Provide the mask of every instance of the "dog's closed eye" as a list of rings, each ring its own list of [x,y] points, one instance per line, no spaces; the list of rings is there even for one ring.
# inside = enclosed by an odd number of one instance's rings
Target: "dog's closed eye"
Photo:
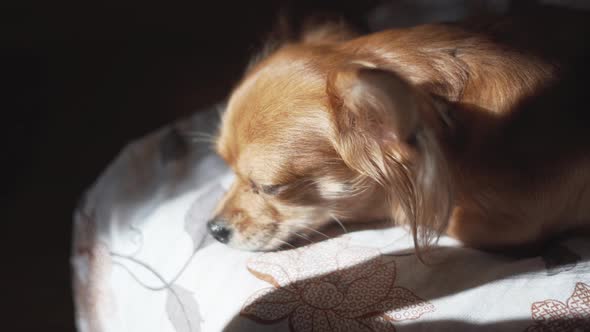
[[[275,184],[271,185],[260,185],[262,186],[257,185],[254,181],[250,180],[250,185],[251,189],[255,194],[259,194],[260,190],[261,191],[265,194],[273,196],[279,194],[282,188],[284,188],[284,185]]]
[[[259,194],[259,188],[256,183],[251,180],[249,180],[251,190],[256,194]]]
[[[262,190],[265,194],[270,195],[277,195],[280,191],[281,187],[283,187],[284,186],[274,184],[276,185],[264,185],[262,186]]]

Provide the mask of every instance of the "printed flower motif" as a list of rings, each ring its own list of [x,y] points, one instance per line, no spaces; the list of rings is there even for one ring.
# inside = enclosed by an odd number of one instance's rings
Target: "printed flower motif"
[[[395,286],[396,268],[395,262],[389,257],[372,248],[349,246],[348,240],[340,238],[316,244],[312,246],[287,251],[262,254],[248,263],[248,270],[258,278],[273,285],[254,294],[248,299],[241,311],[242,315],[261,323],[272,323],[288,319],[290,330],[295,332],[332,330],[339,331],[396,331],[392,322],[414,319],[434,310],[433,305],[421,299],[405,288]]]
[[[576,285],[573,293],[565,303],[557,300],[550,299],[533,303],[531,307],[532,317],[536,323],[528,328],[525,332],[535,332],[539,331],[548,332],[559,332],[590,331],[590,286],[579,281]]]

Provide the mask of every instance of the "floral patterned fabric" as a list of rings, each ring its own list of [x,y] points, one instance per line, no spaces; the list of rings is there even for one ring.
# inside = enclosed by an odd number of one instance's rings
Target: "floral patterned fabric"
[[[571,296],[564,302],[557,300],[550,299],[533,303],[531,307],[532,314],[535,324],[528,328],[526,332],[539,331],[590,331],[590,285],[580,282],[575,285],[574,291]]]
[[[326,239],[315,239],[296,249],[265,253],[236,251],[213,240],[205,232],[205,225],[216,203],[234,177],[201,139],[211,134],[218,112],[213,109],[163,129],[127,146],[82,199],[74,215],[74,238],[72,261],[77,323],[79,331],[172,332],[225,331],[588,331],[590,318],[590,242],[588,238],[572,238],[548,246],[537,255],[526,258],[513,258],[462,248],[456,241],[442,237],[440,245],[427,256],[427,266],[414,257],[411,237],[403,229],[393,228],[351,231]]]
[[[420,298],[404,287],[395,286],[396,268],[395,261],[392,256],[384,255],[376,248],[349,245],[347,236],[298,249],[260,255],[249,260],[247,267],[254,276],[273,285],[250,296],[240,314],[262,323],[272,323],[288,318],[290,330],[299,331],[353,330],[358,331],[395,331],[393,322],[398,321],[417,319],[424,314],[435,310],[434,306]]]

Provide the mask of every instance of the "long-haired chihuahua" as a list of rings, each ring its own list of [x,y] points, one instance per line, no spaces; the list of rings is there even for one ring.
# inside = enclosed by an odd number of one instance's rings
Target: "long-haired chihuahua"
[[[245,250],[274,250],[291,240],[294,233],[311,233],[331,221],[360,222],[387,219],[409,228],[419,249],[427,246],[443,232],[474,248],[500,249],[537,244],[564,231],[590,226],[590,110],[586,85],[590,75],[586,39],[589,35],[587,15],[562,10],[525,17],[509,17],[449,24],[432,24],[359,36],[342,24],[327,24],[304,32],[298,40],[284,43],[266,53],[250,67],[229,98],[215,147],[236,174],[235,182],[220,203],[208,229],[217,240]]]

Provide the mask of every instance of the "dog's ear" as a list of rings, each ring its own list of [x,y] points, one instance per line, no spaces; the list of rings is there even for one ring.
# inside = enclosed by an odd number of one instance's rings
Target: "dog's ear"
[[[408,159],[412,157],[416,136],[421,124],[421,118],[419,112],[419,99],[417,90],[396,74],[392,72],[359,65],[352,65],[344,69],[336,71],[329,76],[327,88],[333,122],[335,128],[333,142],[336,150],[351,168],[378,181],[384,180],[385,160],[391,157],[401,159]]]
[[[412,229],[416,247],[427,246],[445,230],[450,215],[454,194],[451,175],[440,141],[442,131],[439,118],[435,115],[440,111],[438,103],[429,96],[393,72],[374,68],[368,63],[359,63],[333,73],[328,78],[327,87],[333,130],[330,138],[335,149],[348,166],[362,175],[371,178],[385,188],[389,198],[396,202],[400,210],[394,210],[398,222],[409,224]]]

